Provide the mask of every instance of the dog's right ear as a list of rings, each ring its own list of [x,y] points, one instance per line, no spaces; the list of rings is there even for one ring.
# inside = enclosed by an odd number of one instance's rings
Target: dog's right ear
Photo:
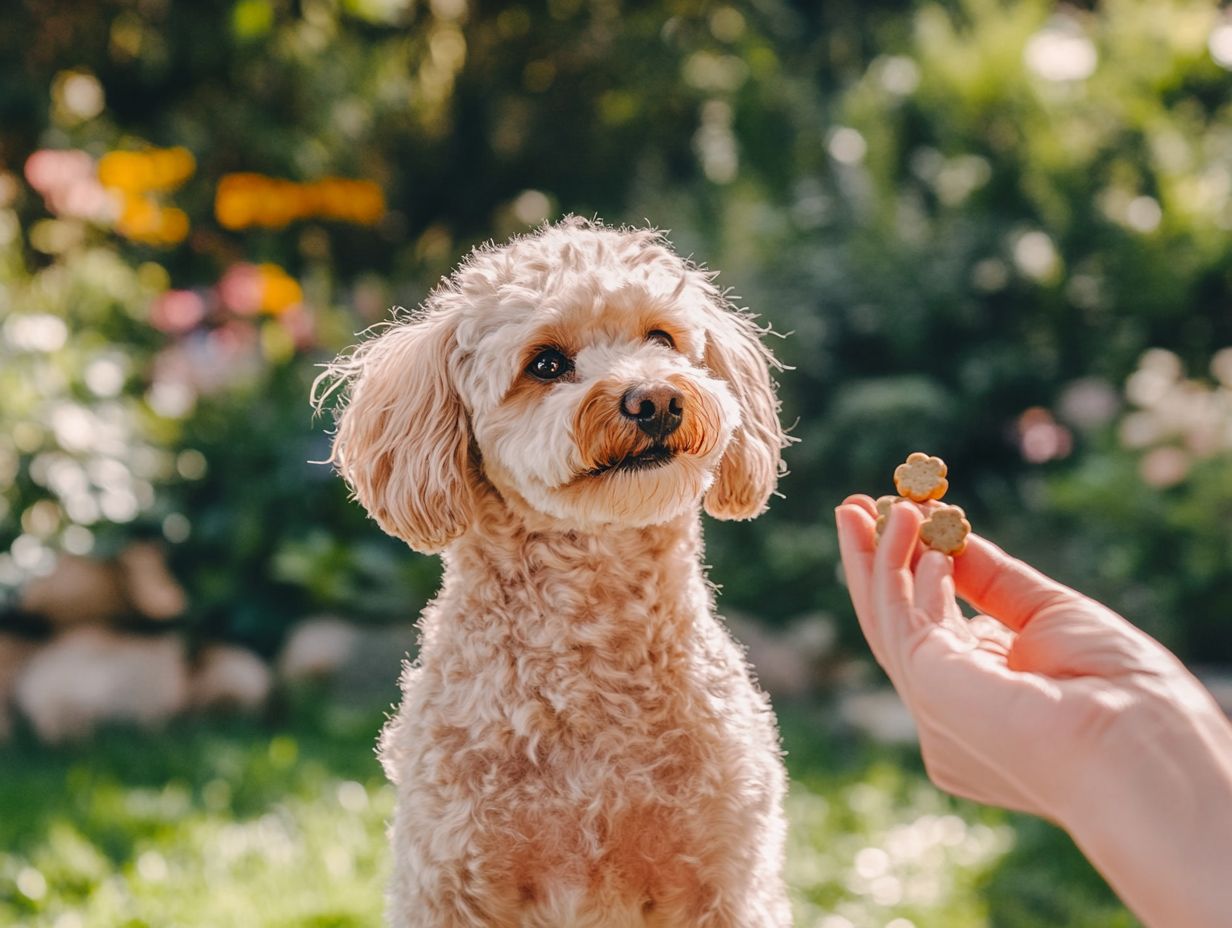
[[[422,317],[417,320],[394,325],[347,356],[338,359],[319,379],[313,390],[319,404],[341,385],[345,391],[330,459],[380,527],[422,553],[438,553],[468,528],[475,504],[466,415],[452,383],[449,368],[454,341],[452,327],[439,318]]]

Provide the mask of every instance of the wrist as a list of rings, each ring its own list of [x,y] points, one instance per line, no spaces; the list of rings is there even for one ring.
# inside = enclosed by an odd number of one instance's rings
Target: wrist
[[[1132,694],[1084,743],[1088,746],[1072,775],[1071,786],[1057,804],[1057,819],[1132,910],[1150,927],[1183,925],[1202,928],[1224,924],[1232,905],[1232,886],[1227,879],[1228,860],[1232,860],[1232,727],[1201,686],[1185,673],[1185,677],[1134,687]]]
[[[1145,813],[1159,808],[1159,803],[1147,803],[1148,797],[1194,797],[1198,784],[1214,790],[1232,787],[1232,724],[1197,680],[1185,672],[1183,678],[1147,681],[1104,695],[1102,711],[1092,718],[1081,735],[1067,790],[1057,803],[1058,818],[1067,826],[1082,827],[1091,816],[1104,821],[1097,813],[1124,791],[1133,791]]]

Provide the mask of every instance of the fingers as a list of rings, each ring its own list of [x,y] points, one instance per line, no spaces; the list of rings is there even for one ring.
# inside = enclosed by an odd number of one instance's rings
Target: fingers
[[[844,504],[837,509],[835,514],[844,573],[856,613],[867,613],[872,563],[875,549],[874,536],[874,520],[858,506]]]
[[[862,630],[878,663],[884,668],[888,669],[881,638],[874,623],[871,600],[871,581],[874,552],[874,518],[861,504],[849,500],[835,510],[843,567],[849,593]]]
[[[914,645],[933,623],[926,614],[915,608],[915,581],[912,571],[912,560],[917,544],[919,528],[923,518],[915,506],[895,506],[891,510],[873,560],[872,597],[874,626],[890,663],[889,670],[896,683],[902,684],[907,662],[913,653]]]
[[[953,594],[953,585],[951,575],[951,564],[949,558],[937,551],[928,551],[921,556],[916,567],[914,593],[914,603],[917,608],[939,620],[953,612],[957,607]]]
[[[919,559],[915,569],[914,602],[916,609],[935,622],[949,628],[962,641],[973,647],[978,643],[962,614],[955,597],[955,590],[952,578],[952,559],[939,552],[928,549]]]
[[[934,623],[946,627],[963,646],[974,647],[977,643],[967,626],[956,601],[951,573],[951,559],[935,551],[919,556],[918,531],[923,516],[918,507],[907,505],[893,507],[879,544],[874,537],[876,507],[867,496],[852,496],[836,509],[840,547],[849,593],[863,632],[877,661],[901,687],[914,644]]]
[[[955,559],[953,577],[957,593],[978,610],[997,619],[1015,631],[1020,631],[1039,613],[1050,606],[1083,599],[1080,594],[1054,581],[1028,565],[1010,556],[991,542],[973,534],[968,537],[967,551]]]
[[[855,494],[846,498],[843,502],[842,506],[857,506],[867,513],[875,519],[878,515],[875,502],[871,497],[863,494]]]

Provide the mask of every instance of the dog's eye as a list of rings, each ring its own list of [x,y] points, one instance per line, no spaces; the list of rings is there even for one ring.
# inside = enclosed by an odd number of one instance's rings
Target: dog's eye
[[[671,335],[664,331],[655,329],[647,333],[646,339],[669,349],[675,349],[675,342]]]
[[[539,352],[532,360],[526,369],[528,373],[539,379],[547,381],[556,379],[572,371],[573,365],[570,359],[558,349],[548,348]]]

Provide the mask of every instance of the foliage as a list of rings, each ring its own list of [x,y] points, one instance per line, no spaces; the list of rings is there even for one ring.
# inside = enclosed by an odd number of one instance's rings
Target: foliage
[[[392,807],[392,790],[384,781],[370,749],[375,721],[335,712],[314,725],[298,725],[277,735],[245,721],[194,723],[156,741],[134,732],[109,732],[84,750],[59,753],[6,749],[0,788],[0,848],[0,921],[31,926],[148,926],[242,924],[268,926],[365,926],[380,923],[386,859],[382,830]]]
[[[1232,534],[1232,468],[1227,467],[1232,417],[1232,353],[1226,348],[1217,353],[1211,366],[1216,381],[1186,377],[1180,357],[1159,348],[1147,353],[1126,384],[1130,410],[1121,420],[1117,438],[1094,448],[1082,465],[1052,483],[1047,501],[1060,520],[1085,526],[1084,535],[1103,552],[1099,582],[1115,589],[1149,630],[1183,653],[1206,659],[1232,653]]]
[[[826,124],[796,145],[787,199],[733,189],[725,200],[715,261],[752,281],[744,290],[780,329],[793,331],[780,353],[795,369],[783,378],[786,410],[799,418],[784,513],[738,531],[739,594],[754,588],[768,612],[847,608],[842,590],[812,578],[829,576],[837,556],[826,521],[832,506],[855,488],[884,493],[894,462],[921,448],[950,462],[954,498],[974,515],[976,527],[1154,628],[1194,658],[1232,657],[1226,480],[1232,453],[1232,408],[1223,399],[1195,400],[1182,415],[1205,417],[1200,430],[1159,440],[1201,460],[1162,494],[1139,459],[1144,449],[1124,441],[1125,397],[1140,358],[1160,346],[1198,374],[1232,342],[1232,238],[1232,100],[1228,70],[1232,25],[1213,3],[1106,3],[1089,12],[1046,4],[968,0],[951,4],[921,3],[877,31],[876,54],[839,96]],[[721,553],[715,564],[726,571],[737,557]]]
[[[157,737],[111,730],[83,748],[33,749],[19,743],[0,750],[0,920],[25,926],[139,926],[243,924],[265,926],[358,926],[378,923],[388,857],[382,832],[394,798],[370,750],[379,715],[309,702],[296,706],[275,735],[264,725],[237,719],[196,720]],[[793,778],[789,876],[799,924],[836,928],[992,928],[1133,924],[1065,837],[1051,828],[944,799],[927,785],[917,763],[824,733],[816,719],[788,713],[785,733]]]
[[[1145,450],[1121,442],[1122,388],[1148,348],[1167,348],[1195,373],[1231,342],[1232,193],[1231,24],[1213,0],[1117,0],[1089,10],[1018,0],[854,4],[555,1],[511,4],[394,0],[258,0],[41,5],[19,6],[0,39],[0,530],[0,584],[12,589],[60,549],[106,553],[133,535],[162,535],[193,598],[192,628],[273,649],[287,624],[310,609],[343,608],[371,618],[409,615],[432,593],[437,567],[378,534],[323,466],[326,421],[311,421],[305,398],[314,370],[396,302],[413,305],[468,246],[570,211],[661,226],[782,332],[784,417],[797,423],[781,502],[755,524],[709,526],[709,556],[730,604],[777,621],[816,608],[847,614],[829,511],[851,489],[881,490],[904,453],[923,448],[951,462],[956,496],[982,529],[1205,658],[1232,658],[1224,443],[1168,488],[1153,487],[1138,467]]]

